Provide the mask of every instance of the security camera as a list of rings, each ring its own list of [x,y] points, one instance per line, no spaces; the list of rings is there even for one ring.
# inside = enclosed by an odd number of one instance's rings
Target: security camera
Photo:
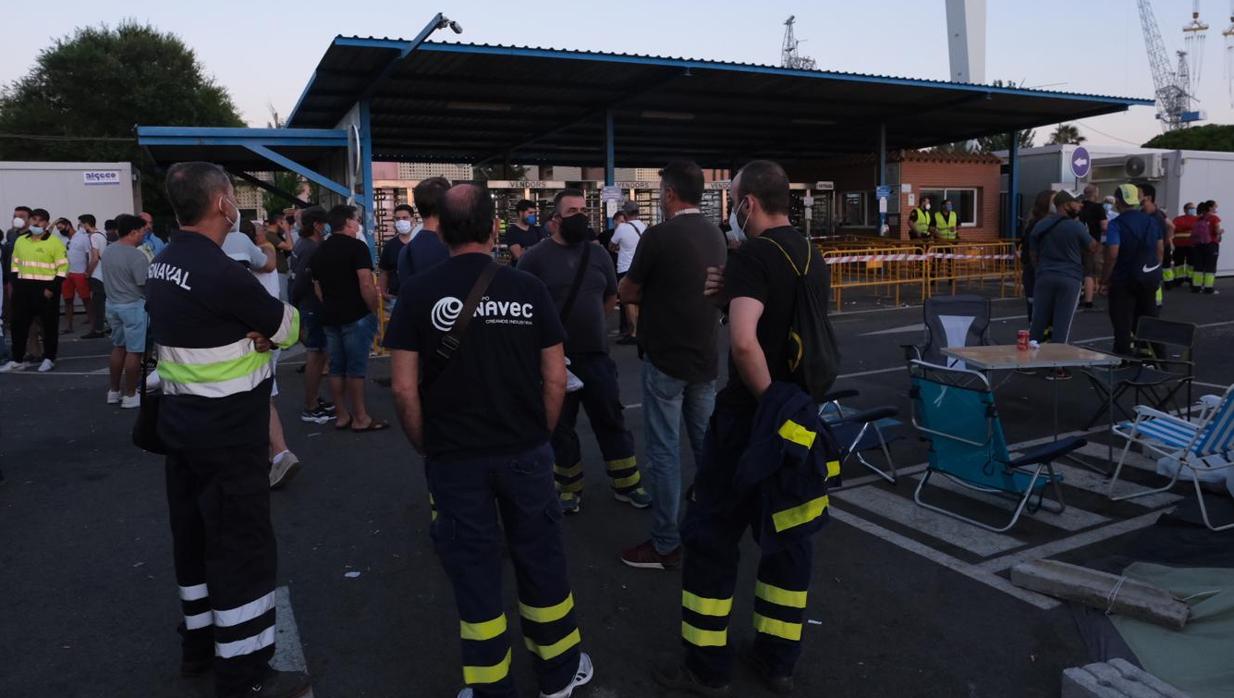
[[[457,34],[461,34],[463,30],[461,25],[457,22],[452,20],[448,23],[453,32]]]

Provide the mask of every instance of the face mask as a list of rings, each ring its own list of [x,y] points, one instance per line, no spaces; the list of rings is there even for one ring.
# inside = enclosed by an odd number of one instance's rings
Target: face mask
[[[26,226],[26,219],[21,218],[19,217],[15,217],[12,222],[14,228],[20,229]]]
[[[559,225],[560,236],[568,243],[572,244],[580,242],[588,237],[590,227],[586,215],[579,213],[562,219]]]
[[[230,232],[239,232],[240,219],[241,217],[237,204],[231,204],[236,211],[234,219],[223,213],[224,218],[230,223]],[[220,202],[226,199],[220,198]]]
[[[1188,215],[1192,216],[1196,215],[1196,209],[1192,208],[1189,208],[1185,210],[1185,214]],[[1106,208],[1109,208],[1108,204]]]
[[[931,210],[932,206],[932,205],[928,202],[924,204],[923,208],[927,211]]]
[[[31,225],[29,229],[30,233],[35,236],[39,236],[43,234],[44,228],[40,226],[35,226]]]
[[[322,232],[323,238],[332,235],[332,226],[328,223],[323,224],[323,230]]]
[[[1113,204],[1108,203],[1104,203],[1103,205],[1104,209],[1108,212],[1112,211],[1114,207]]]
[[[364,228],[362,224],[357,226],[356,238],[362,240],[366,239],[364,233]]]
[[[744,226],[739,222],[738,211],[746,204],[742,200],[730,213],[729,219],[730,231],[725,235],[729,240],[737,243],[744,242],[748,236],[744,230]],[[749,218],[747,214],[746,224],[748,224]]]
[[[412,223],[408,220],[395,220],[395,226],[396,232],[401,235],[406,235],[410,233],[412,229]]]
[[[527,216],[527,221],[528,225],[536,225],[538,220],[538,215],[532,214]]]

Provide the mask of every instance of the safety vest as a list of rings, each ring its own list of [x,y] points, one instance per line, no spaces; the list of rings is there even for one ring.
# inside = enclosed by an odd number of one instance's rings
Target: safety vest
[[[939,211],[936,215],[936,226],[937,232],[940,238],[946,240],[955,240],[957,236],[958,215],[954,210],[949,213]]]
[[[911,222],[913,232],[922,237],[926,236],[929,232],[931,216],[929,212],[919,207],[914,210],[916,214],[915,220]]]
[[[32,281],[49,282],[58,277],[67,277],[68,271],[67,251],[63,243],[56,236],[45,234],[44,239],[36,239],[28,234],[19,237],[14,244],[12,260],[12,269],[18,279]]]

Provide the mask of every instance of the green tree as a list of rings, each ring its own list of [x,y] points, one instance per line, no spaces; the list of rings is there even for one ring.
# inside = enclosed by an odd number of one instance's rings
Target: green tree
[[[298,174],[285,170],[273,171],[271,184],[282,191],[304,198],[306,180]],[[263,191],[262,198],[262,205],[267,217],[271,218],[296,202],[288,197],[268,191]],[[267,124],[267,128],[288,128],[272,104],[269,108],[272,118]],[[307,191],[308,201],[315,202],[320,199],[320,187],[314,182],[308,182]]]
[[[1210,124],[1202,126],[1181,129],[1161,134],[1146,142],[1142,147],[1173,149],[1203,150],[1229,152],[1234,152],[1234,125],[1226,125]]]
[[[39,53],[29,72],[0,93],[0,160],[130,161],[143,172],[143,199],[148,209],[160,214],[170,212],[161,190],[161,178],[136,143],[135,125],[212,126],[244,126],[227,91],[208,76],[193,52],[175,35],[127,20],[114,28],[106,26],[81,28]]]
[[[1086,141],[1086,137],[1080,134],[1079,129],[1073,124],[1059,124],[1049,138],[1046,144],[1075,145],[1079,145]]]

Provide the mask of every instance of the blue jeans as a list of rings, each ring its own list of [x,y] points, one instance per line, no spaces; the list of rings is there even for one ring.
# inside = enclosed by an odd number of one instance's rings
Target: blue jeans
[[[362,378],[366,375],[368,360],[374,337],[377,331],[377,320],[375,315],[370,314],[358,320],[344,325],[326,325],[325,330],[329,354],[329,373],[331,377]]]
[[[654,367],[650,361],[644,361],[642,368],[645,457],[644,474],[647,480],[647,488],[652,497],[653,521],[650,539],[658,552],[668,554],[681,545],[679,527],[682,487],[680,428],[683,416],[696,467],[701,463],[706,431],[715,403],[715,381],[691,383],[671,377]]]

